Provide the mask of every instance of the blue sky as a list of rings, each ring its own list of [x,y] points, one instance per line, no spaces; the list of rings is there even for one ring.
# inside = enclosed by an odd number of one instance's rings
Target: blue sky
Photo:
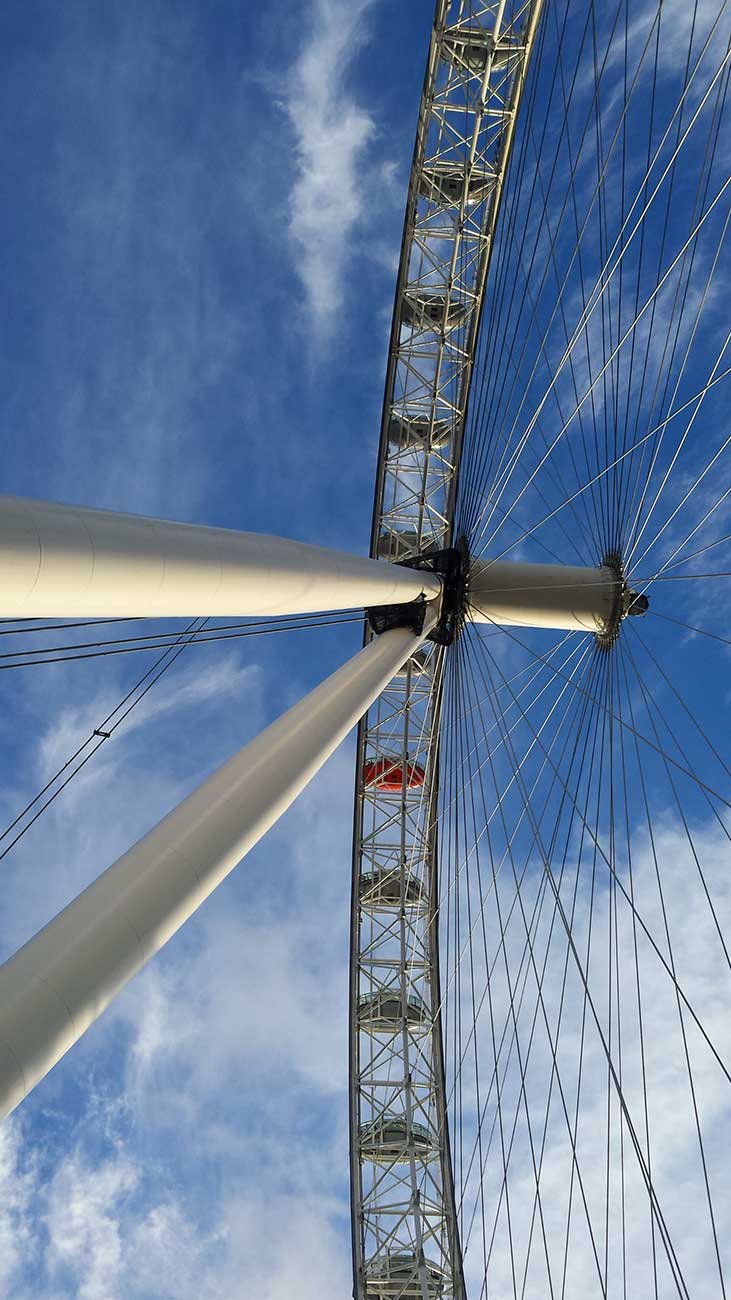
[[[282,2],[122,0],[6,0],[0,15],[0,111],[4,125],[1,306],[2,491],[287,535],[357,551],[367,550],[386,351],[415,119],[433,10],[431,0],[396,6],[373,0]],[[295,807],[0,1130],[0,1297],[4,1300],[132,1300],[348,1296],[351,1288],[347,1167],[347,953],[353,742],[344,745]],[[358,647],[358,628],[234,643],[188,652],[5,859],[1,955],[11,953],[210,771]],[[4,826],[119,700],[144,669],[137,655],[0,675],[1,821]],[[690,886],[694,858],[655,758],[645,768],[659,793],[661,845],[690,990],[708,1005],[708,1024],[723,1038],[724,1018],[711,926]],[[728,699],[727,649],[697,643],[648,619],[645,633],[709,728]],[[713,888],[728,912],[728,843],[689,786],[693,833]],[[685,1132],[664,1173],[671,1217],[682,1223],[693,1134]],[[680,616],[727,634],[727,601],[699,586]],[[717,1153],[729,1133],[729,1106],[716,1077],[698,1069]],[[658,1059],[658,1111],[688,1120],[681,1079]],[[656,933],[661,927],[647,843],[638,844],[638,885]],[[705,405],[701,436],[717,438],[727,400],[720,388]],[[659,1038],[674,1031],[667,987],[654,985]],[[702,1288],[709,1277],[702,1235],[690,1248],[689,1276]],[[668,41],[682,52],[687,16],[668,3]],[[731,1190],[721,1167],[717,1192],[722,1225],[731,1225]],[[561,1189],[567,1176],[558,1146],[544,1181]],[[688,530],[683,515],[655,553],[662,560]],[[674,481],[684,492],[699,461],[691,459]],[[503,639],[499,663],[514,663],[516,647]],[[724,305],[711,301],[710,339]],[[673,612],[668,583],[655,605]],[[688,396],[706,374],[690,370]]]
[[[0,110],[3,120],[2,305],[2,491],[260,530],[366,551],[393,279],[432,4],[395,14],[376,4],[127,3],[8,3],[0,16]],[[346,1192],[346,972],[353,745],[347,744],[286,819],[3,1129],[0,1292],[5,1297],[190,1297],[349,1294],[350,1255]],[[2,950],[7,955],[218,763],[358,646],[356,630],[218,647],[175,669],[5,860]],[[55,667],[2,684],[3,812],[9,815],[124,693],[141,665],[123,661]]]

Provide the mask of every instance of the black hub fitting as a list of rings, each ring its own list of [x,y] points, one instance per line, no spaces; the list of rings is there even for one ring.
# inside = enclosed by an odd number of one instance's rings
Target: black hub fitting
[[[641,616],[645,614],[649,607],[649,599],[646,594],[628,590],[627,595],[627,605],[625,613],[626,616]]]
[[[465,593],[467,570],[467,552],[463,545],[443,549],[427,551],[418,556],[400,562],[400,566],[435,573],[443,579],[443,589],[439,621],[426,638],[440,645],[450,645],[460,633],[464,619]],[[378,634],[394,627],[408,627],[418,634],[423,630],[427,602],[423,599],[406,604],[375,607],[366,611],[369,623],[373,632]]]
[[[597,643],[605,649],[611,649],[619,635],[622,621],[629,616],[643,616],[649,607],[649,598],[643,593],[638,593],[630,588],[624,574],[624,567],[619,551],[609,551],[603,557],[601,566],[612,569],[617,579],[616,596],[613,611],[605,630],[597,635]]]
[[[422,632],[425,619],[427,603],[423,596],[418,599],[407,604],[389,605],[370,608],[366,612],[369,624],[374,634],[378,635],[394,628],[409,628],[416,636]]]

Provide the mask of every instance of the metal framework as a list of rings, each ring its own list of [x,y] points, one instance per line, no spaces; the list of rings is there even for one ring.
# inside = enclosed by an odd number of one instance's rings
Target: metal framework
[[[697,800],[729,802],[700,779],[634,661],[631,646],[615,666],[608,656],[624,618],[647,609],[646,587],[657,579],[722,578],[722,572],[663,574],[729,540],[723,535],[684,555],[682,550],[726,498],[724,492],[678,544],[652,576],[636,577],[656,543],[726,448],[728,438],[693,482],[681,475],[681,499],[640,554],[639,545],[729,341],[696,395],[674,409],[698,314],[663,423],[651,394],[652,436],[694,403],[687,425],[660,459],[660,439],[638,460],[633,480],[616,482],[610,534],[623,538],[623,552],[607,545],[600,568],[463,558],[451,535],[470,378],[494,226],[542,0],[487,3],[439,0],[417,135],[391,341],[370,559],[279,538],[0,497],[0,616],[12,621],[57,616],[133,618],[226,613],[279,620],[366,608],[371,629],[361,650],[223,765],[0,967],[0,1116],[17,1105],[286,810],[353,726],[359,722],[353,873],[351,992],[351,1142],[355,1300],[466,1300],[448,1128],[440,989],[438,844],[439,736],[448,641],[462,612],[476,623],[562,629],[596,636],[601,652],[577,683],[569,676],[544,719],[572,683],[584,699],[558,716],[543,756],[552,769],[544,810],[560,785],[555,824],[546,848],[541,811],[523,838],[540,856],[568,941],[555,1035],[542,1004],[553,918],[539,975],[522,902],[519,907],[550,1049],[545,1116],[523,1275],[523,1293],[552,1291],[548,1243],[544,1233],[547,1284],[529,1280],[536,1207],[543,1227],[540,1187],[569,958],[584,990],[578,1077],[581,1086],[587,1005],[606,1056],[606,1181],[597,1185],[604,1204],[603,1270],[581,1189],[602,1294],[627,1286],[626,1228],[635,1213],[625,1195],[625,1133],[638,1160],[643,1214],[649,1211],[654,1294],[659,1294],[656,1256],[666,1255],[665,1281],[689,1295],[652,1179],[636,919],[672,981],[667,994],[676,1001],[721,1292],[723,1269],[681,999],[721,1068],[722,1060],[676,978],[650,807],[640,742],[655,752],[656,773],[664,769],[726,960],[726,945],[670,768],[697,782]],[[584,966],[563,908],[561,880],[576,828],[581,821],[573,902],[589,840],[610,871],[606,1020],[589,994],[589,952],[595,891],[592,866]],[[630,905],[645,1129],[635,1127],[624,1094],[619,1005],[621,961],[615,884]],[[635,909],[631,861],[634,810],[651,844],[669,963]],[[545,766],[529,788],[510,742],[518,821],[502,823],[519,902],[522,893],[511,846]],[[621,1271],[612,1264],[610,1172],[619,1154],[621,1186]],[[564,1168],[570,1167],[562,1287],[566,1288],[579,1118],[579,1092]],[[507,954],[505,974],[531,1158],[534,1150],[519,1033]],[[629,894],[615,868],[615,789],[623,795]],[[631,795],[622,731],[622,690],[628,705],[640,793]],[[633,350],[629,363],[624,433],[640,424],[650,333],[636,414],[631,409]],[[628,664],[635,673],[651,732],[636,727]],[[463,1184],[483,1192],[490,1146]],[[729,46],[724,32],[725,55],[713,82],[725,100]],[[674,694],[716,759],[721,755],[673,687]],[[693,257],[686,276],[671,286],[675,303],[685,302]],[[550,860],[565,828],[565,847],[557,881]],[[713,632],[661,613],[671,624],[724,641]],[[717,139],[715,108],[699,185]],[[666,1017],[659,1015],[662,1066],[668,1061]],[[553,764],[550,750],[564,727],[569,738]],[[681,757],[666,752],[655,711]],[[684,891],[676,897],[684,930],[690,907]],[[495,888],[495,911],[505,955],[505,931]],[[561,767],[571,739],[576,743],[564,779]],[[508,1163],[502,1171],[508,1233]],[[491,1240],[499,1240],[501,1190]],[[601,121],[594,45],[594,102]],[[726,228],[719,220],[714,270]],[[585,816],[596,794],[595,829]],[[471,823],[479,839],[482,819],[473,809]],[[684,1144],[681,1109],[671,1106]],[[464,949],[455,943],[455,974]],[[485,948],[485,978],[494,980]],[[661,1086],[657,1106],[669,1109]]]
[[[431,646],[410,661],[369,712],[359,729],[351,929],[351,1180],[355,1300],[397,1300],[400,1296],[462,1300],[464,1289],[447,1128],[440,1009],[437,916],[438,891],[435,816],[438,785],[438,733],[444,652]],[[438,0],[418,121],[390,342],[370,555],[397,563],[450,544],[462,441],[484,287],[501,192],[542,0],[513,4]],[[381,777],[386,770],[401,772],[400,789]]]
[[[381,755],[362,776],[379,790],[379,831],[363,848],[370,867],[359,879],[361,906],[373,922],[361,960],[369,982],[358,1009],[360,1027],[373,1043],[367,1123],[359,1136],[361,1152],[391,1185],[391,1195],[411,1201],[417,1184],[423,1232],[438,1241],[443,1219],[440,1132],[431,1121],[444,1095],[433,1069],[432,1008],[412,985],[434,989],[436,900],[424,896],[424,877],[403,869],[409,854],[419,863],[431,862],[435,752],[426,724],[439,714],[433,684],[442,674],[424,651],[429,635],[445,639],[453,594],[448,577],[266,536],[11,498],[0,498],[0,558],[8,579],[0,596],[0,614],[103,611],[124,619],[155,608],[191,612],[201,598],[212,608],[286,614],[309,609],[313,601],[331,611],[375,601],[369,615],[379,635],[235,755],[65,908],[0,969],[0,1117],[10,1112],[62,1057],[135,973],[158,951],[284,812],[350,730],[380,697]],[[556,565],[478,566],[466,597],[475,601],[476,618],[606,632],[606,610],[615,608],[615,573]],[[391,1253],[369,1287],[386,1295],[410,1280],[410,1257]],[[405,1080],[380,1075],[380,1061],[389,1072],[392,1054],[375,1045],[398,1034],[411,1071]],[[400,680],[410,681],[409,709],[421,728],[419,732],[403,716]],[[428,1290],[441,1285],[441,1274],[423,1261],[418,1268]],[[401,1214],[404,1201],[396,1200],[382,1211]],[[401,746],[388,749],[388,730]],[[405,1163],[408,1177],[393,1174]]]
[[[0,968],[0,1117],[7,1115],[72,1046],[124,986],[151,959],[286,810],[433,626],[437,610],[425,607],[421,629],[393,628],[374,640],[227,761],[99,877]]]

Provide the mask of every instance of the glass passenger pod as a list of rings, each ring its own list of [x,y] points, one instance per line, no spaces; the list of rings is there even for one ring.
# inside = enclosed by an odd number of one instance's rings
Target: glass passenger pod
[[[365,1267],[367,1300],[410,1300],[414,1297],[421,1300],[422,1290],[417,1254],[393,1253],[370,1260]],[[425,1265],[428,1300],[439,1300],[446,1294],[448,1281],[446,1274],[438,1265],[427,1259]]]
[[[395,529],[382,532],[377,543],[377,558],[398,562],[418,555],[431,548],[439,549],[445,545],[446,530],[435,531],[426,537],[421,537],[415,529]]]
[[[377,546],[377,554],[378,558],[389,560],[396,562],[419,554],[421,547],[419,535],[416,530],[397,530],[384,532],[380,535]]]
[[[398,793],[404,790],[419,789],[424,786],[426,777],[425,770],[420,764],[407,760],[405,764],[401,756],[381,756],[373,759],[365,760],[363,768],[364,787],[386,792]]]
[[[403,324],[416,331],[440,332],[449,333],[463,322],[468,311],[468,305],[459,299],[448,297],[444,294],[414,287],[405,291],[402,302],[401,319]]]
[[[521,51],[522,47],[515,37],[502,37],[495,43],[492,33],[483,28],[464,26],[445,31],[442,47],[444,58],[457,69],[462,68],[479,77],[484,75],[489,55],[493,51],[493,68],[504,68],[513,56]]]
[[[438,1153],[432,1134],[428,1127],[412,1120],[410,1139],[408,1129],[407,1116],[384,1114],[375,1120],[361,1125],[359,1135],[361,1157],[377,1164],[387,1165],[409,1163],[412,1147],[416,1157],[424,1161],[432,1160]]]
[[[363,874],[360,878],[360,899],[362,907],[370,911],[399,908],[403,905],[407,907],[425,907],[428,900],[421,881],[409,872],[396,868],[392,870],[378,870]]]
[[[408,448],[441,450],[448,446],[453,434],[453,428],[449,421],[442,419],[431,420],[430,418],[421,416],[408,416],[392,413],[388,427],[388,440],[391,445],[400,449]]]
[[[452,205],[459,205],[464,194],[468,205],[474,205],[483,201],[495,184],[495,176],[493,172],[485,172],[474,168],[466,178],[464,170],[449,163],[434,162],[426,165],[422,171],[420,179],[420,195],[431,202]]]
[[[408,1028],[416,1032],[425,1030],[430,1026],[431,1020],[430,1013],[423,999],[414,993],[407,995],[404,1014],[401,992],[398,987],[380,989],[377,993],[362,995],[359,999],[359,1023],[362,1030],[369,1033],[393,1035],[400,1031],[405,1019]]]

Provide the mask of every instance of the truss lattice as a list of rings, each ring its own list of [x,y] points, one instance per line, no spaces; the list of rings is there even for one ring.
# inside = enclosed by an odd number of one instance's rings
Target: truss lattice
[[[351,983],[351,1161],[355,1300],[397,1300],[401,1298],[464,1300],[464,1287],[446,1120],[439,986],[435,812],[438,781],[438,726],[445,651],[432,647],[411,661],[370,711],[360,728],[354,839]],[[450,543],[462,440],[482,299],[499,201],[541,0],[520,3],[438,0],[411,173],[389,354],[370,554],[398,562]],[[400,771],[400,788],[390,789],[383,772]]]

